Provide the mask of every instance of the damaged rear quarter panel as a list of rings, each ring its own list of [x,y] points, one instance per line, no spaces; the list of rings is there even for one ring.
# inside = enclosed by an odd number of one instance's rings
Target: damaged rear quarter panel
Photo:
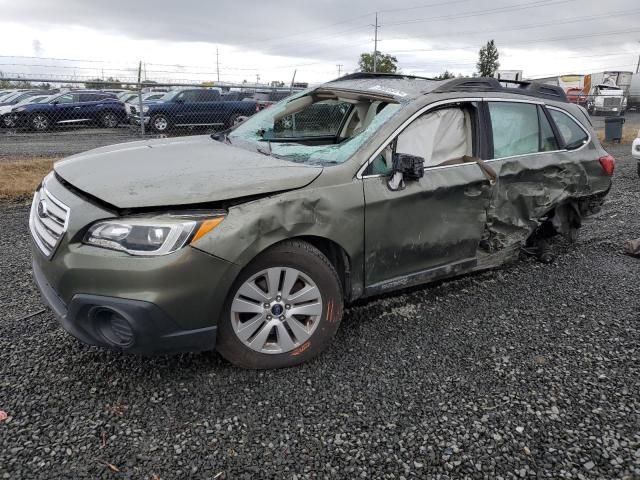
[[[555,208],[564,203],[606,192],[610,186],[610,179],[604,175],[598,159],[602,152],[601,147],[593,142],[578,150],[527,155],[491,161],[491,166],[498,172],[499,179],[495,186],[487,217],[488,246],[490,251],[500,250],[525,241],[540,224],[540,220]]]

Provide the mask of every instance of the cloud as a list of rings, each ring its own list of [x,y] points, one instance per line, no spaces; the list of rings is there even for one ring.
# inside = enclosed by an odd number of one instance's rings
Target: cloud
[[[605,2],[578,0],[400,0],[393,2],[357,0],[348,1],[328,0],[296,3],[284,0],[215,2],[157,0],[153,2],[64,0],[53,2],[0,0],[2,23],[20,25],[26,36],[31,28],[46,41],[48,54],[52,55],[49,39],[54,34],[68,38],[66,52],[56,53],[65,57],[88,52],[92,58],[165,58],[164,63],[211,65],[216,45],[220,46],[221,64],[236,77],[253,76],[256,70],[278,74],[272,69],[300,65],[303,71],[313,71],[313,66],[330,78],[339,62],[348,70],[354,70],[359,53],[372,50],[374,11],[379,10],[380,50],[397,56],[404,71],[428,74],[448,70],[471,74],[481,45],[493,37],[501,51],[503,68],[523,68],[526,72],[542,74],[546,69],[579,68],[595,69],[634,63],[633,53],[640,50],[640,24],[637,20],[640,10],[637,0],[612,0]],[[93,53],[86,43],[100,40],[106,44],[94,44]],[[36,52],[36,40],[31,51]]]

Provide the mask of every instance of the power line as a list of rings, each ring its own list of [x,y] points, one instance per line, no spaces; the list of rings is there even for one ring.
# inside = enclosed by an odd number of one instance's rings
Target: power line
[[[578,39],[596,37],[611,35],[616,35],[640,32],[640,29],[636,28],[637,29],[617,30],[591,34],[586,34],[549,38],[545,38],[529,41],[509,42],[509,47],[516,45],[526,45],[540,43],[552,42],[566,40]],[[463,50],[467,48],[476,48],[470,44],[466,46],[432,49],[434,48],[422,49],[411,49],[391,51],[388,53],[394,53],[398,54],[403,53],[424,52],[429,51],[442,51]]]
[[[489,33],[499,33],[507,31],[515,31],[550,26],[557,25],[561,25],[595,20],[639,13],[640,9],[632,9],[629,10],[613,12],[597,15],[570,18],[557,21],[533,24],[522,25],[496,30],[480,30],[476,29],[464,31],[455,31],[455,36],[468,35],[477,35]],[[398,37],[388,38],[387,40],[419,39],[419,37],[407,35],[403,37]],[[428,38],[448,36],[453,34],[450,32],[442,34],[430,34]]]
[[[479,10],[465,13],[451,14],[426,18],[409,20],[386,24],[385,26],[391,26],[412,24],[438,20],[468,18],[476,16],[480,16],[498,13],[508,12],[537,7],[555,6],[555,5],[577,1],[578,0],[537,0],[533,1],[511,6]]]

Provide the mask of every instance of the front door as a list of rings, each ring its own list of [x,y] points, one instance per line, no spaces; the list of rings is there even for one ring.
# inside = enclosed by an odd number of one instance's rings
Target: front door
[[[372,294],[453,274],[473,268],[477,262],[477,249],[485,228],[486,212],[491,198],[492,186],[485,172],[471,159],[484,156],[484,135],[481,127],[479,102],[463,102],[439,107],[418,117],[399,134],[366,169],[363,176],[365,201],[365,280],[368,293]],[[416,155],[425,159],[425,173],[422,179],[406,181],[404,189],[394,190],[389,187],[390,169],[390,157],[394,152]]]

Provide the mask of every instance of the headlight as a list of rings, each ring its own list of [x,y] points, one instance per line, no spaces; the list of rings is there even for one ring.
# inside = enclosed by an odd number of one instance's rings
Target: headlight
[[[22,112],[26,110],[26,108],[24,107],[18,107],[11,110],[15,113]]]
[[[142,113],[147,113],[149,110],[149,106],[143,106],[142,111],[144,112]]]
[[[143,256],[156,256],[169,254],[183,247],[189,242],[194,242],[219,225],[224,218],[223,214],[215,217],[161,216],[157,217],[131,217],[98,222],[91,226],[84,239],[84,243],[98,247],[125,252],[132,255]]]

